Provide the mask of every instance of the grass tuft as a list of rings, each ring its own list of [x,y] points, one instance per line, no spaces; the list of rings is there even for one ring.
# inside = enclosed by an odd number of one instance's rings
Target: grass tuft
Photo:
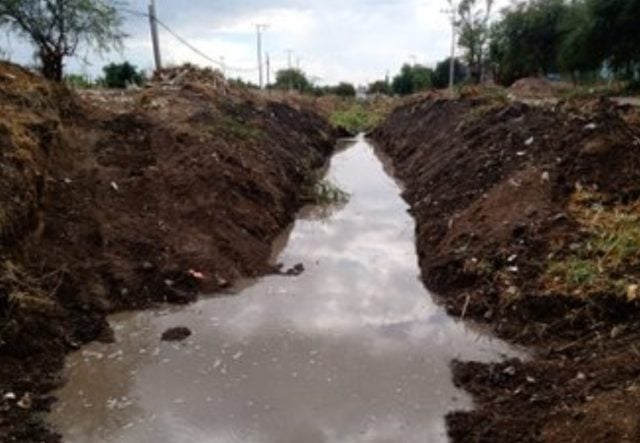
[[[303,189],[301,197],[303,203],[324,206],[346,204],[350,197],[349,193],[342,190],[328,180],[322,180],[310,186],[307,186]]]
[[[629,288],[637,283],[637,270],[640,265],[640,203],[607,207],[597,203],[601,199],[595,194],[580,190],[574,194],[570,206],[570,212],[581,227],[582,241],[569,245],[568,251],[558,251],[560,256],[549,263],[543,278],[546,287],[549,291],[570,293],[576,296],[585,297],[600,294],[611,294],[622,297],[629,293]]]

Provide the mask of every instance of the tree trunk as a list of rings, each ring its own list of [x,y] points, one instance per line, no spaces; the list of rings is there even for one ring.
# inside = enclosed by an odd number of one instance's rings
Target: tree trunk
[[[59,53],[41,50],[39,55],[41,62],[41,70],[42,74],[46,79],[60,83],[63,79],[63,56]]]

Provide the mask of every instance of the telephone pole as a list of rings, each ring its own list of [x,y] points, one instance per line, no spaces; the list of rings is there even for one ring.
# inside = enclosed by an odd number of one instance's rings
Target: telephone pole
[[[292,57],[293,51],[292,49],[288,49],[286,50],[288,57],[288,66],[289,88],[289,92],[292,92],[293,88],[293,82],[292,75],[293,77],[292,68]]]
[[[270,77],[271,71],[270,56],[268,52],[266,54],[266,84],[267,88],[269,91],[270,93],[270,89],[269,87],[271,82]]]
[[[161,54],[160,50],[158,32],[155,0],[150,0],[148,8],[149,8],[149,16],[151,32],[152,44],[153,44],[154,58],[156,71],[160,71],[162,68]]]
[[[293,51],[292,49],[288,49],[286,50],[288,57],[288,69],[291,70],[292,68],[292,57]]]
[[[261,90],[264,86],[263,79],[263,73],[262,50],[262,35],[264,31],[268,28],[268,24],[256,24],[257,36],[257,50],[258,60],[259,82],[259,86]]]

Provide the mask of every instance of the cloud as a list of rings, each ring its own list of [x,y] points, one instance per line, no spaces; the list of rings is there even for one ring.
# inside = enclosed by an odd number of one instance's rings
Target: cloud
[[[274,71],[288,66],[287,50],[293,50],[292,63],[298,63],[312,77],[323,83],[335,83],[343,80],[358,83],[366,83],[397,72],[401,65],[415,56],[417,61],[431,65],[448,56],[450,48],[450,27],[447,16],[440,11],[448,6],[446,0],[247,0],[243,1],[201,0],[180,1],[174,0],[157,0],[157,11],[160,19],[192,44],[216,60],[224,59],[229,68],[242,68],[242,72],[228,71],[231,76],[239,76],[252,81],[257,80],[256,23],[266,23],[270,25],[264,36],[264,49],[269,53]],[[104,58],[85,50],[83,54],[89,65],[74,59],[69,65],[70,69],[99,74],[101,66],[109,61],[129,60],[146,69],[152,69],[152,58],[147,19],[127,14],[125,27],[130,36],[122,53],[112,53]],[[189,61],[204,65],[212,64],[180,43],[163,29],[161,35],[163,58],[169,62],[179,63]],[[13,51],[13,59],[22,62],[30,60],[32,52],[23,45]],[[146,12],[147,0],[131,0],[129,9]],[[508,2],[499,0],[495,10]]]

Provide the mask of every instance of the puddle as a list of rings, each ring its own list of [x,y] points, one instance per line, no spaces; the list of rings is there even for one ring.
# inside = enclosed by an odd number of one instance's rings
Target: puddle
[[[297,277],[269,276],[231,297],[206,299],[185,308],[170,308],[110,317],[118,341],[114,344],[93,344],[70,356],[67,365],[68,384],[61,390],[51,421],[70,443],[116,442],[121,443],[188,443],[241,442],[272,443],[368,442],[447,442],[443,419],[447,411],[471,407],[470,397],[452,385],[449,364],[453,358],[495,360],[515,352],[503,343],[472,330],[468,325],[450,318],[433,301],[420,282],[414,243],[414,225],[396,183],[385,172],[368,141],[359,139],[332,159],[328,179],[351,194],[349,202],[334,211],[302,211],[278,260],[287,268],[302,261],[307,271]],[[159,341],[166,328],[188,325],[194,334],[180,344]]]

